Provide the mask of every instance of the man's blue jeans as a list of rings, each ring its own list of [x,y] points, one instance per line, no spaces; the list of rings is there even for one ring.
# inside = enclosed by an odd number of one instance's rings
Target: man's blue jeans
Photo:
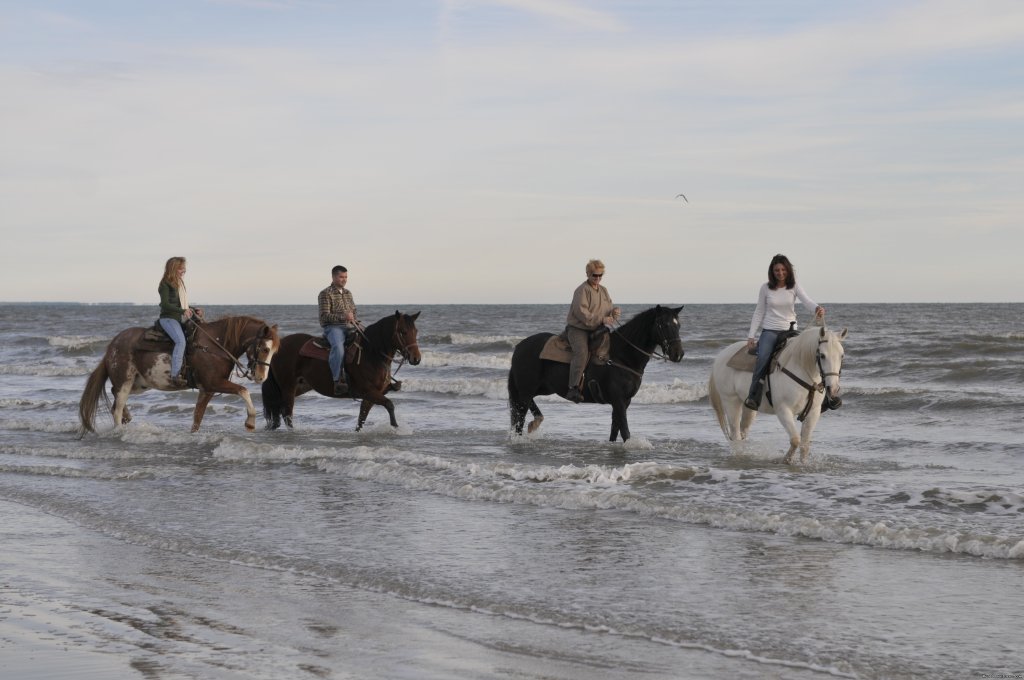
[[[324,335],[330,344],[330,351],[328,359],[333,378],[337,382],[341,376],[344,356],[344,348],[346,337],[346,327],[342,325],[329,325],[324,327]]]
[[[178,376],[182,366],[186,347],[186,340],[181,323],[175,319],[171,318],[159,318],[160,325],[174,342],[174,346],[171,358],[171,378]]]

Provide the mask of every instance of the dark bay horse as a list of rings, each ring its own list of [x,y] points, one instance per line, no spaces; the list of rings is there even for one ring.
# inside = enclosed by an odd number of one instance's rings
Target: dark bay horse
[[[396,310],[395,314],[383,318],[361,330],[361,350],[351,362],[346,355],[345,363],[350,393],[340,398],[360,399],[361,403],[356,431],[361,429],[373,404],[380,405],[387,409],[392,427],[398,427],[393,402],[385,396],[391,385],[391,364],[396,352],[412,365],[418,365],[421,359],[415,322],[420,313],[404,314]],[[267,380],[262,385],[263,407],[268,429],[279,429],[282,419],[288,428],[292,427],[293,408],[296,397],[311,390],[328,397],[334,397],[334,380],[327,360],[303,355],[299,351],[314,335],[298,333],[283,337],[280,350],[273,358]]]
[[[229,381],[232,370],[241,366],[237,358],[244,353],[249,363],[243,374],[258,383],[265,379],[271,361],[280,346],[276,325],[271,326],[261,319],[247,316],[231,316],[207,323],[197,323],[197,330],[188,350],[187,360],[199,392],[193,416],[192,433],[199,429],[207,407],[215,393],[238,394],[247,405],[246,429],[255,430],[256,411],[246,387]],[[150,389],[165,391],[179,390],[171,383],[170,366],[171,344],[144,340],[147,328],[133,327],[120,332],[108,345],[104,357],[89,377],[79,403],[79,410],[82,432],[95,432],[95,415],[100,397],[108,400],[104,388],[109,379],[114,400],[111,410],[115,426],[126,424],[132,419],[126,403],[129,396]]]
[[[658,305],[639,314],[610,334],[609,361],[604,364],[591,363],[587,366],[583,392],[584,402],[609,404],[613,407],[610,440],[614,442],[620,434],[624,442],[630,438],[626,412],[641,384],[644,369],[657,346],[670,361],[680,362],[684,354],[680,334],[678,315],[683,307],[671,308]],[[558,394],[564,398],[568,390],[569,364],[540,358],[541,351],[553,333],[539,333],[526,338],[516,345],[512,357],[508,380],[509,403],[512,427],[516,434],[522,434],[527,410],[534,416],[527,431],[536,431],[544,417],[533,398],[538,395]]]

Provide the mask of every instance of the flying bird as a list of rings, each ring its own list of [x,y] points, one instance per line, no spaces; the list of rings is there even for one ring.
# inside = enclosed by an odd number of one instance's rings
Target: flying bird
[[[684,201],[688,203],[688,199],[686,197],[683,193],[678,193],[675,198],[683,197]]]

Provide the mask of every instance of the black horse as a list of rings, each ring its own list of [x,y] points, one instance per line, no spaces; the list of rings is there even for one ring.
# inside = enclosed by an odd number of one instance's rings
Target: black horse
[[[658,305],[639,314],[610,334],[610,349],[607,363],[599,365],[591,363],[587,366],[583,392],[584,402],[612,404],[611,442],[621,435],[623,442],[630,438],[626,414],[630,402],[639,389],[645,368],[655,348],[660,347],[665,356],[673,362],[681,362],[684,352],[680,336],[678,316],[683,307],[671,308]],[[539,358],[541,351],[553,333],[538,333],[523,340],[514,348],[508,380],[509,403],[512,427],[517,434],[522,434],[527,410],[534,416],[528,427],[529,432],[536,431],[544,417],[535,401],[534,396],[556,393],[564,398],[568,390],[569,364]]]

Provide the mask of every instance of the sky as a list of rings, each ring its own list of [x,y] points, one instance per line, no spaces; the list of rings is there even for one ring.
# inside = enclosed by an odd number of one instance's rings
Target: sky
[[[196,304],[314,304],[334,264],[344,264],[357,303],[568,303],[590,257],[606,262],[605,283],[616,303],[754,303],[774,253],[787,254],[805,291],[818,302],[1024,302],[1024,3],[1017,0],[230,0],[0,0],[0,301],[158,302],[157,287],[167,257],[186,256],[189,299]]]

